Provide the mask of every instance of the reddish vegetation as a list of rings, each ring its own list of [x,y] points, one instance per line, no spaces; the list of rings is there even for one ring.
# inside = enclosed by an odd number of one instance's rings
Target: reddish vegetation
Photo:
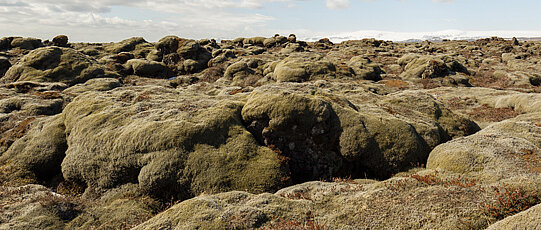
[[[464,109],[468,106],[474,105],[475,103],[474,99],[467,97],[462,98],[458,97],[457,97],[447,100],[445,104],[451,109],[453,110],[458,109]]]
[[[53,99],[62,98],[62,96],[59,92],[55,91],[47,91],[45,92],[34,92],[33,94],[44,99]]]
[[[151,93],[150,91],[146,91],[144,92],[135,98],[136,103],[137,102],[144,101],[150,99],[150,95]]]
[[[474,108],[472,112],[469,113],[470,117],[475,120],[484,121],[497,122],[512,118],[518,116],[519,114],[511,108],[495,108],[491,107],[485,104],[477,108]]]
[[[526,191],[521,188],[515,188],[504,185],[502,186],[493,186],[492,188],[496,193],[495,202],[490,204],[484,204],[482,207],[485,212],[496,219],[499,220],[511,215],[524,211],[529,208],[538,204],[541,203],[541,198],[538,191]]]
[[[405,89],[409,88],[408,83],[404,81],[400,80],[383,80],[379,82],[385,84],[385,86],[390,87],[392,87],[400,89]]]
[[[421,85],[422,84],[424,89],[430,89],[437,88],[441,86],[438,81],[437,81],[433,79],[428,78],[424,78],[420,80]]]
[[[429,185],[441,185],[445,187],[456,186],[467,188],[468,187],[472,187],[477,185],[477,180],[470,180],[470,179],[459,176],[455,178],[445,180],[438,177],[437,176],[437,170],[433,175],[429,175],[421,176],[417,174],[410,175],[409,177],[415,179],[420,182]]]
[[[296,193],[281,194],[282,197],[295,200],[303,199],[304,200],[313,200],[308,192],[294,192]]]
[[[526,149],[522,149],[521,152],[525,154],[521,156],[522,160],[523,160],[529,163],[528,167],[532,173],[541,173],[541,164],[539,161],[539,154],[534,150]]]
[[[203,72],[203,76],[200,79],[200,81],[207,82],[212,83],[210,82],[214,82],[224,75],[224,67],[223,65],[219,65],[217,66],[209,67],[208,69]]]
[[[0,130],[2,133],[0,136],[0,146],[9,146],[16,140],[20,138],[25,135],[30,125],[36,118],[34,117],[30,117],[20,122],[14,127],[10,130],[9,131],[10,128],[5,127],[1,127]]]

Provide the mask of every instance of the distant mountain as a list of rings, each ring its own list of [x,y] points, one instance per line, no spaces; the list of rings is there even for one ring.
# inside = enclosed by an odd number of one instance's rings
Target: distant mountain
[[[495,36],[505,38],[509,38],[516,37],[523,40],[537,40],[541,39],[541,31],[472,31],[450,30],[445,30],[433,32],[394,32],[370,30],[363,30],[365,31],[350,32],[335,34],[327,37],[333,42],[337,43],[349,40],[358,40],[366,38],[374,38],[380,40],[388,40],[398,42],[415,42],[427,40],[432,41],[441,41],[445,39],[452,40],[473,40]],[[306,38],[307,41],[316,41],[324,37],[315,36],[317,37]]]

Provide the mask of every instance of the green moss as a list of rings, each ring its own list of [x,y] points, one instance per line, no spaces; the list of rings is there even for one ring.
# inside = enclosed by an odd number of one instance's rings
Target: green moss
[[[45,182],[50,180],[60,173],[60,164],[62,161],[67,147],[63,121],[60,116],[55,116],[50,118],[41,120],[33,123],[32,127],[24,137],[16,141],[0,158],[0,162],[9,162],[12,166],[24,171],[28,171],[38,179]],[[12,175],[12,179],[17,178]],[[21,174],[26,176],[26,173]]]
[[[45,47],[34,50],[22,58],[19,63],[10,68],[3,79],[4,82],[26,81],[47,82],[61,82],[71,85],[84,82],[89,79],[93,78],[109,76],[114,76],[114,74],[106,73],[103,66],[97,65],[95,60],[70,48],[50,47]]]
[[[246,190],[253,192],[271,191],[276,189],[284,173],[276,153],[259,145],[243,125],[240,114],[243,103],[226,100],[215,102],[209,107],[202,106],[190,112],[179,112],[178,108],[183,105],[177,101],[179,97],[173,90],[161,88],[153,89],[135,88],[131,90],[104,92],[106,93],[89,92],[78,97],[64,109],[63,113],[69,146],[62,164],[62,173],[67,180],[85,182],[89,187],[110,188],[127,183],[138,183],[140,189],[154,196],[166,198],[172,196],[181,199],[189,198],[202,192],[219,192],[233,189]],[[173,115],[166,115],[171,112],[177,112]]]
[[[222,192],[232,190],[248,191],[254,193],[258,193],[275,190],[280,184],[280,179],[287,174],[281,170],[281,166],[276,153],[267,148],[258,146],[255,140],[250,133],[241,127],[237,126],[230,129],[229,134],[230,137],[225,144],[215,148],[209,145],[198,145],[194,146],[194,152],[188,157],[184,173],[192,181],[191,188],[194,194]]]

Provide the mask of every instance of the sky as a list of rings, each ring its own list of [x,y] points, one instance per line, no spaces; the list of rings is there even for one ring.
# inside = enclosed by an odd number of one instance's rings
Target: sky
[[[373,31],[384,31],[407,36],[417,33],[444,31],[483,31],[484,35],[504,31],[508,34],[525,34],[541,37],[541,0],[535,0],[92,0],[0,0],[0,37],[9,36],[20,36],[50,39],[59,34],[69,35],[70,41],[101,42],[119,41],[134,36],[143,37],[148,41],[156,41],[167,35],[176,35],[180,37],[197,39],[204,38],[228,39],[240,37],[283,35],[295,34],[300,38],[314,38],[353,34],[357,36],[375,36]],[[360,33],[360,31],[371,31],[371,33]]]

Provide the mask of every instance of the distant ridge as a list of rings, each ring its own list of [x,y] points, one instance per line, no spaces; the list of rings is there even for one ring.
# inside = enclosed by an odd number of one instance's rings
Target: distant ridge
[[[388,40],[396,42],[417,42],[427,40],[431,41],[454,40],[474,40],[484,38],[494,37],[495,36],[509,39],[516,37],[520,40],[541,41],[541,31],[472,31],[450,30],[445,30],[433,32],[395,32],[371,30],[364,30],[361,31],[341,33],[328,36],[331,41],[337,43],[349,40],[359,40],[367,38],[374,38],[380,40]],[[306,38],[307,41],[317,41],[325,36],[314,36],[316,37]]]

